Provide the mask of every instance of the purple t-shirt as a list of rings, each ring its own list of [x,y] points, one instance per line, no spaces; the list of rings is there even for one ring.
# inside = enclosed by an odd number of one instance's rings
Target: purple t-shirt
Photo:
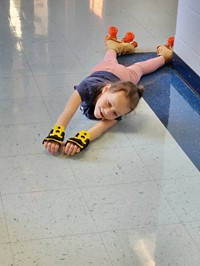
[[[84,79],[79,85],[73,87],[78,91],[82,100],[81,107],[81,109],[83,113],[87,118],[92,119],[97,119],[94,115],[94,109],[95,107],[94,102],[96,98],[101,91],[104,86],[109,83],[113,83],[121,80],[115,75],[109,72],[105,71],[98,71],[93,73],[89,76]]]

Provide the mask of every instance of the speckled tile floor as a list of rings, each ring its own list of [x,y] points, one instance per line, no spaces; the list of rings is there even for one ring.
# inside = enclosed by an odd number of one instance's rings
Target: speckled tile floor
[[[136,111],[128,115],[114,128],[90,145],[87,150],[72,158],[48,155],[40,144],[61,111],[75,84],[88,74],[92,66],[103,57],[105,50],[103,40],[109,25],[117,25],[122,38],[126,31],[133,31],[139,44],[138,52],[153,52],[158,44],[166,42],[167,38],[175,33],[177,1],[173,0],[114,1],[40,0],[0,0],[0,141],[0,266],[101,266],[181,266],[186,265],[199,266],[200,258],[200,214],[199,195],[200,179],[198,170],[193,159],[183,151],[182,145],[172,131],[174,121],[181,121],[182,126],[188,126],[189,117],[183,123],[181,113],[177,112],[179,106],[188,110],[188,115],[192,113],[193,105],[187,101],[180,101],[189,93],[177,98],[182,92],[176,82],[169,75],[169,69],[164,68],[151,76],[144,77],[142,81],[146,88],[145,95]],[[69,127],[65,135],[70,136],[83,128],[87,128],[95,122],[86,119],[78,112]],[[165,98],[168,93],[168,99],[164,106],[157,100]],[[126,62],[133,59],[126,56]],[[163,93],[167,83],[167,93]],[[199,121],[198,114],[195,121]]]

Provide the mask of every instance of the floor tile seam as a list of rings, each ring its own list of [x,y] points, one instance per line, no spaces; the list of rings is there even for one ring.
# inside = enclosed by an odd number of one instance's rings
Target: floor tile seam
[[[153,177],[153,173],[152,175],[151,172],[148,170],[150,169],[146,163],[145,165],[145,161],[142,157],[141,154],[137,149],[137,147],[133,144],[132,144],[135,151],[138,156],[139,157],[142,164],[145,169],[148,173],[148,174],[153,182],[154,181],[155,181]]]
[[[3,200],[1,191],[0,193],[0,201],[2,206],[3,212],[3,218],[5,223],[6,229],[6,233],[8,240],[5,244],[9,244],[10,249],[12,258],[13,263],[14,261],[14,255],[12,247],[10,243],[11,240],[9,232],[8,223],[6,217],[5,209]],[[5,243],[0,243],[0,245],[3,244]]]
[[[105,241],[104,241],[101,233],[99,231],[99,236],[103,245],[109,259],[111,265],[114,266],[116,266],[112,263],[114,263],[112,257],[111,252],[110,254],[109,250],[106,245]]]
[[[35,77],[37,80],[37,77],[47,77],[52,76],[50,77],[59,76],[64,76],[68,75],[66,76],[70,75],[69,76],[73,74],[73,75],[77,75],[82,74],[80,75],[84,74],[82,75],[88,75],[88,72],[86,71],[74,71],[74,72],[58,73],[54,73],[50,74],[52,73],[43,74],[33,73],[32,77]],[[10,77],[9,75],[8,77]],[[19,77],[21,77],[20,75]],[[29,75],[28,77],[30,77]]]
[[[68,238],[72,237],[73,238],[81,236],[86,236],[99,235],[100,238],[100,232],[95,231],[95,232],[80,233],[76,234],[65,234],[56,236],[48,237],[37,238],[25,239],[15,240],[11,241],[11,240],[8,242],[0,243],[0,245],[9,244],[13,245],[15,244],[22,243],[33,242],[49,240],[54,240],[55,238],[55,240]]]
[[[52,189],[29,191],[15,192],[9,193],[1,192],[2,197],[17,195],[21,195],[37,193],[42,193],[55,192],[59,192],[73,190],[79,190],[81,191],[85,189],[93,189],[110,188],[123,186],[130,185],[136,185],[138,186],[144,183],[153,183],[156,185],[154,181],[155,180],[144,180],[132,182],[118,183],[100,185],[84,186],[80,186],[79,181],[77,181],[77,179],[76,174],[74,177],[77,182],[77,186],[74,185],[74,186],[63,188]]]
[[[136,185],[137,183],[137,186],[141,185],[143,183],[151,183],[155,181],[153,180],[143,180],[139,181],[126,182],[122,183],[124,182],[119,183],[105,184],[98,185],[86,186],[80,186],[80,188],[84,190],[85,189],[103,188],[108,188],[117,187],[129,185]]]
[[[53,122],[51,116],[51,115],[48,109],[47,105],[45,101],[45,97],[43,95],[37,80],[33,71],[33,78],[36,84],[38,90],[40,94],[40,96],[45,106],[45,108],[51,121],[52,122]]]
[[[184,225],[182,224],[189,222],[200,222],[200,217],[199,219],[185,222],[183,220],[178,214],[175,209],[170,202],[170,201],[169,197],[165,194],[165,199],[167,202],[172,211],[180,222],[180,224]]]
[[[30,102],[33,98],[33,100],[36,99],[42,99],[44,102],[44,99],[40,96],[30,96],[26,97],[20,97],[6,98],[0,98],[0,102],[3,101],[1,102],[6,101],[14,102],[15,100],[15,102],[19,100],[19,101],[22,100],[30,100]]]
[[[147,144],[142,144],[138,145],[134,145],[135,150],[138,155],[140,158],[146,169],[149,170],[149,174],[150,174],[153,180],[163,180],[162,178],[160,179],[154,178],[153,172],[152,174],[151,171],[151,167],[145,163],[145,161],[137,150],[137,147],[143,147]],[[179,143],[174,139],[176,142],[176,144],[172,143],[169,144],[169,146],[173,146],[178,145],[178,146],[181,150],[182,154],[183,152],[184,154],[190,161],[193,167],[195,167],[196,171],[198,171],[198,168],[194,165],[192,160],[188,157],[187,153],[183,150],[181,145],[179,145]],[[176,178],[178,179],[187,177],[190,178],[188,177],[193,177],[194,175],[194,177],[198,174],[192,175],[194,174],[190,175],[188,173],[188,175],[181,177]],[[164,178],[164,180],[167,179],[165,180],[172,179],[177,179],[175,178],[167,177],[169,178]],[[152,146],[153,148],[154,144],[149,144],[148,147],[151,146]],[[171,134],[170,131],[169,133]],[[173,135],[172,137],[174,138]]]
[[[32,243],[40,241],[57,240],[62,240],[64,241],[70,238],[82,237],[87,236],[91,236],[95,235],[99,236],[104,247],[108,255],[108,250],[107,250],[104,242],[102,236],[102,234],[108,233],[119,232],[134,231],[139,228],[140,229],[144,229],[149,228],[153,229],[154,228],[161,228],[175,225],[182,225],[182,223],[169,223],[167,224],[157,224],[147,225],[149,226],[144,225],[133,227],[125,228],[121,229],[105,230],[99,232],[95,232],[74,234],[66,234],[58,236],[51,237],[39,238],[25,239],[12,241],[1,243],[0,242],[0,247],[1,245],[10,244],[12,250],[13,245],[18,244]],[[199,251],[199,249],[193,239],[194,238],[191,238],[189,233],[185,230],[186,232],[189,236],[193,243],[197,248]],[[13,251],[12,255],[13,257],[13,253],[14,253]]]
[[[101,234],[115,232],[122,232],[131,230],[151,228],[159,228],[171,226],[176,225],[182,225],[182,223],[180,222],[172,222],[170,223],[154,224],[155,223],[149,224],[145,224],[137,225],[133,227],[122,228],[118,229],[106,230],[102,230],[98,232]]]
[[[172,212],[175,216],[179,222],[179,224],[182,224],[182,220],[181,219],[171,204],[168,197],[167,198],[167,194],[166,194],[162,191],[161,190],[162,195],[163,195],[165,200],[167,203],[167,204],[171,210]],[[154,181],[158,188],[159,188],[159,186],[156,182],[155,179]]]
[[[25,60],[30,72],[31,72],[32,77],[33,76],[33,72],[31,67],[29,63],[29,61],[25,52],[22,45],[21,41],[18,41],[19,45],[20,45],[21,51],[23,55],[25,58]],[[12,27],[14,28],[13,24]]]
[[[25,126],[36,125],[48,123],[53,123],[53,119],[51,118],[48,119],[50,120],[44,119],[46,120],[42,121],[26,122],[14,123],[0,124],[0,128],[3,127],[7,127],[11,126],[9,127],[21,126]],[[49,116],[49,113],[48,114]]]
[[[120,228],[119,230],[117,229],[113,229],[112,231],[108,230],[102,231],[100,229],[96,223],[95,217],[93,217],[93,215],[91,211],[90,210],[87,200],[84,195],[84,193],[81,187],[81,192],[84,199],[92,220],[95,226],[95,227],[101,238],[101,240],[103,244],[109,258],[110,258],[112,264],[112,261],[109,254],[108,249],[107,250],[106,245],[103,239],[102,235],[105,231],[106,232],[121,231],[134,230],[137,228],[138,228],[138,226],[132,227]],[[157,224],[150,225],[153,226],[161,226],[166,225],[164,226],[169,225],[180,224],[180,222],[176,222],[178,223],[171,223],[156,225]],[[146,227],[146,225],[141,225],[142,228]],[[176,214],[175,214],[178,220],[179,220]],[[153,182],[155,183],[154,180]],[[169,207],[171,208],[170,205]]]
[[[95,218],[92,213],[88,204],[88,203],[87,199],[86,199],[84,194],[82,190],[82,188],[80,188],[81,194],[87,207],[88,211],[90,215],[90,217],[92,221],[99,236],[99,238],[100,238],[105,250],[108,257],[110,261],[111,265],[115,266],[112,264],[112,260],[107,248],[103,240],[102,236],[99,231],[98,228],[98,226],[95,220]]]
[[[134,21],[136,21],[137,25],[138,24],[146,31],[156,40],[158,41],[156,37],[155,35],[154,37],[153,31],[150,31],[149,28],[147,28],[145,24],[141,23],[141,21],[137,20],[133,15],[132,17],[132,13],[128,9],[124,8],[124,5],[120,3],[121,8],[127,11],[127,12]],[[138,51],[137,49],[136,53],[140,53],[145,51]],[[156,51],[151,51],[154,52]]]
[[[37,84],[38,91],[39,89],[40,97],[23,98],[20,99],[23,100],[21,99],[26,100],[27,100],[28,98],[29,102],[33,102],[31,101],[36,99],[41,101],[41,102],[45,107],[45,109],[48,115],[50,121],[48,122],[53,122],[48,108],[44,98],[42,94],[41,93],[40,89],[39,88]],[[32,124],[43,123],[41,122],[25,122],[23,123],[18,123],[12,124],[14,123],[10,124],[12,123],[4,124],[0,124],[0,126],[16,125]],[[16,102],[16,99],[9,99],[11,100],[7,100],[5,101]],[[46,123],[46,118],[44,122]]]
[[[47,120],[44,121],[32,122],[16,123],[4,124],[0,124],[0,129],[1,127],[5,127],[20,126],[27,126],[25,125],[29,126],[31,125],[36,126],[41,124],[42,125],[50,123],[53,123],[53,121],[50,117],[51,120],[47,121]]]
[[[160,145],[162,149],[163,148],[166,147],[166,143],[168,148],[178,147],[181,148],[177,141],[173,138],[174,137],[168,136],[171,138],[167,140],[163,139],[153,138],[154,139],[150,141],[150,138],[144,140],[144,143],[137,143],[132,141],[134,140],[130,138],[131,146],[136,150],[140,148],[144,148],[145,147],[154,149],[155,145]],[[140,142],[142,141],[140,140],[139,140]],[[175,140],[175,142],[173,141]]]
[[[12,245],[11,243],[7,243],[5,244],[3,243],[2,245],[9,245],[10,253],[11,253],[11,257],[12,263],[11,261],[12,264],[7,265],[9,266],[15,266],[15,259],[14,258],[15,256]],[[1,246],[1,243],[0,245]]]
[[[154,223],[146,225],[146,224],[137,225],[133,227],[119,228],[118,230],[117,228],[110,230],[99,230],[92,232],[83,233],[71,234],[64,234],[56,236],[49,237],[35,238],[27,239],[23,239],[12,241],[10,240],[5,242],[1,242],[0,245],[7,244],[14,244],[27,242],[31,242],[44,240],[61,239],[72,237],[87,236],[97,235],[101,235],[105,233],[118,232],[122,232],[126,231],[133,230],[133,231],[139,228],[139,229],[152,228],[156,228],[160,227],[160,228],[169,226],[174,225],[183,225],[182,222],[174,222],[172,223],[166,223],[158,224]]]
[[[150,170],[152,169],[145,163],[145,161],[141,155],[141,154],[137,149],[138,146],[140,146],[140,145],[136,145],[134,144],[130,141],[132,146],[134,150],[138,156],[138,157],[140,160],[140,161],[142,164],[145,170],[148,174],[149,178],[149,181],[155,181],[154,179],[153,172],[152,174]],[[142,145],[141,146],[144,146],[144,144],[140,144]],[[154,144],[151,145],[154,146]]]
[[[185,174],[186,173],[178,175],[177,173],[178,177],[177,176],[175,177],[171,177],[171,174],[169,173],[166,178],[166,175],[164,178],[160,178],[154,177],[155,174],[151,171],[152,167],[146,164],[145,165],[145,160],[142,159],[142,157],[140,157],[149,173],[154,181],[172,180],[176,180],[176,179],[178,180],[186,178],[186,179],[195,177],[196,179],[199,175],[199,171],[198,169],[193,163],[187,155],[187,153],[186,155],[189,160],[191,164],[191,170],[192,168],[191,172],[193,173],[189,174],[191,173]],[[185,153],[183,150],[184,154],[185,154]],[[178,168],[175,169],[178,170]]]
[[[153,223],[149,224],[142,224],[142,223],[139,225],[132,226],[128,226],[123,228],[122,227],[118,228],[114,228],[110,230],[111,229],[105,230],[100,230],[99,228],[98,233],[100,233],[100,234],[112,232],[123,231],[135,230],[139,228],[139,229],[146,228],[150,228],[161,227],[175,225],[182,225],[182,223],[180,222],[163,223],[161,223],[151,222]]]
[[[172,212],[175,216],[179,222],[178,223],[178,224],[182,224],[182,221],[178,214],[176,212],[172,205],[171,205],[168,196],[167,198],[167,194],[163,194],[163,191],[161,191],[162,195],[164,195],[164,199],[171,210]],[[159,185],[155,182],[157,181],[153,180],[156,186],[159,188]]]
[[[184,222],[182,223],[184,228],[193,242],[197,249],[200,251],[200,246],[198,245],[197,244],[195,240],[191,234],[188,230],[186,226],[188,224],[194,223],[192,222]]]
[[[171,19],[175,19],[176,21],[176,17],[174,17],[173,13],[169,12],[168,9],[164,8],[162,8],[162,3],[155,1],[158,6],[166,13],[168,14]]]
[[[42,99],[45,106],[45,108],[48,114],[50,120],[52,123],[52,119],[50,113],[44,100],[44,98],[41,91],[37,81],[35,77],[34,72],[31,67],[31,63],[30,65],[29,60],[25,52],[21,43],[20,42],[20,46],[22,50],[26,60],[28,66],[32,75],[32,78],[33,76],[35,82],[37,86],[37,88],[40,94],[41,98]]]
[[[1,155],[0,153],[0,159],[7,158],[12,158],[21,157],[30,156],[39,155],[43,155],[42,151],[41,153],[28,153],[20,154],[16,154],[12,155],[14,154],[8,155]],[[42,146],[42,143],[41,144]]]
[[[68,188],[52,189],[43,190],[25,191],[19,192],[5,193],[1,191],[2,198],[6,198],[8,196],[17,196],[31,194],[36,194],[53,192],[57,193],[55,192],[60,192],[69,191],[69,190],[73,191],[77,190],[80,191],[80,188],[78,184],[76,185],[78,186],[66,187]]]
[[[159,178],[154,178],[152,179],[156,182],[159,181],[174,180],[180,180],[194,178],[199,178],[199,174],[198,173],[196,174],[191,174],[193,175],[188,174],[188,175],[177,177],[171,177],[163,178],[157,179]],[[159,185],[158,182],[157,185]]]
[[[163,8],[161,4],[157,3],[157,1],[153,1],[153,3],[151,3],[152,7],[153,10],[156,5],[159,9],[160,9],[161,13],[165,13],[166,15],[172,19],[174,19],[174,15],[172,15],[169,11],[168,13],[167,9]],[[132,18],[132,14],[129,9],[126,9],[126,10],[129,14]],[[122,4],[121,7],[124,7]],[[136,21],[138,20],[136,19],[135,19]],[[133,18],[135,18],[134,16]]]
[[[69,100],[68,95],[65,94],[67,93],[54,93],[50,94],[45,94],[47,95],[43,94],[42,93],[43,99],[44,100],[49,100],[47,99],[51,100],[54,99],[52,100],[57,99],[64,99],[62,98],[66,99],[67,102],[68,98]],[[70,98],[71,92],[74,92],[72,91],[71,91],[69,96]],[[63,107],[64,109],[64,104]]]
[[[1,79],[5,79],[16,78],[31,78],[29,77],[33,78],[33,77],[32,73],[31,75],[25,75],[27,74],[23,75],[18,75],[14,74],[13,76],[13,73],[9,75],[7,75],[3,76],[5,75],[1,76],[1,74],[2,74],[0,70],[0,82],[1,81],[3,81]]]
[[[13,73],[8,75],[9,74],[2,74],[0,70],[0,79],[3,78],[16,78],[27,77],[31,78],[29,77],[33,77],[32,73],[29,75],[20,75],[16,73],[17,74]]]
[[[71,45],[70,44],[65,36],[64,37],[62,30],[61,32],[59,25],[58,27],[55,21],[54,22],[55,26],[62,36],[68,45],[72,53],[75,57],[79,63],[79,64],[82,68],[84,72],[84,70],[85,66],[83,65],[79,57],[76,52],[77,51],[73,49],[75,48]]]
[[[140,229],[144,229],[144,230],[149,228],[150,229],[157,228],[155,229],[160,228],[164,228],[174,225],[181,225],[192,242],[200,252],[200,248],[196,243],[196,242],[188,231],[184,224],[186,224],[187,223],[178,222],[176,223],[160,224],[155,225],[157,224],[147,225],[148,226],[144,225],[143,225],[135,227],[128,229],[117,229],[101,231],[99,235],[107,233],[119,232],[134,231],[139,228]]]
[[[124,149],[125,151],[128,147],[128,149],[134,149],[134,145],[132,143],[122,144],[124,146],[117,146],[117,141],[115,146],[115,144],[112,145],[114,146],[109,146],[105,147],[107,146],[101,147],[92,147],[91,150],[93,151],[108,150],[118,150],[120,151]],[[95,142],[96,141],[92,142],[95,143]],[[97,141],[99,141],[98,139]]]
[[[55,26],[62,36],[62,37],[64,40],[66,42],[73,53],[73,54],[78,61],[83,70],[81,72],[77,72],[82,74],[83,73],[87,76],[89,75],[88,71],[89,72],[92,70],[88,70],[87,72],[84,71],[85,67],[85,64],[84,66],[79,58],[79,54],[76,53],[76,49],[75,51],[74,48],[70,43],[67,38],[66,39],[65,33],[63,33],[60,29],[59,24],[58,26],[55,20],[53,20]],[[92,45],[91,49],[92,49],[94,53],[94,55],[96,51]]]
[[[48,155],[46,154],[42,151],[41,152],[33,153],[22,154],[12,155],[14,154],[8,155],[0,155],[0,159],[6,158],[4,159],[10,158],[11,159],[12,158],[29,156],[38,156],[36,155],[40,156],[41,156],[41,155],[45,157],[46,156]]]

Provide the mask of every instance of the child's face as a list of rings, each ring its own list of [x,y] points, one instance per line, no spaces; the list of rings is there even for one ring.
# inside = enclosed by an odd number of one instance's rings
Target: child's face
[[[104,87],[104,88],[101,93],[96,102],[94,112],[95,117],[99,119],[113,120],[120,116],[127,114],[130,110],[124,91],[114,92],[110,92],[109,89],[109,85],[108,87]]]

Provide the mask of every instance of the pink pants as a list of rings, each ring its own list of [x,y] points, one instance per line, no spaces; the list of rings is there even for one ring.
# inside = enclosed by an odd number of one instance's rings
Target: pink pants
[[[117,55],[115,51],[113,50],[107,50],[106,54],[103,60],[92,69],[92,73],[98,71],[107,71],[113,73],[123,81],[130,81],[136,84],[140,81],[140,79],[142,76],[153,72],[165,64],[164,57],[160,56],[142,62],[138,62],[134,64],[127,67],[124,66],[118,63],[117,59]]]

